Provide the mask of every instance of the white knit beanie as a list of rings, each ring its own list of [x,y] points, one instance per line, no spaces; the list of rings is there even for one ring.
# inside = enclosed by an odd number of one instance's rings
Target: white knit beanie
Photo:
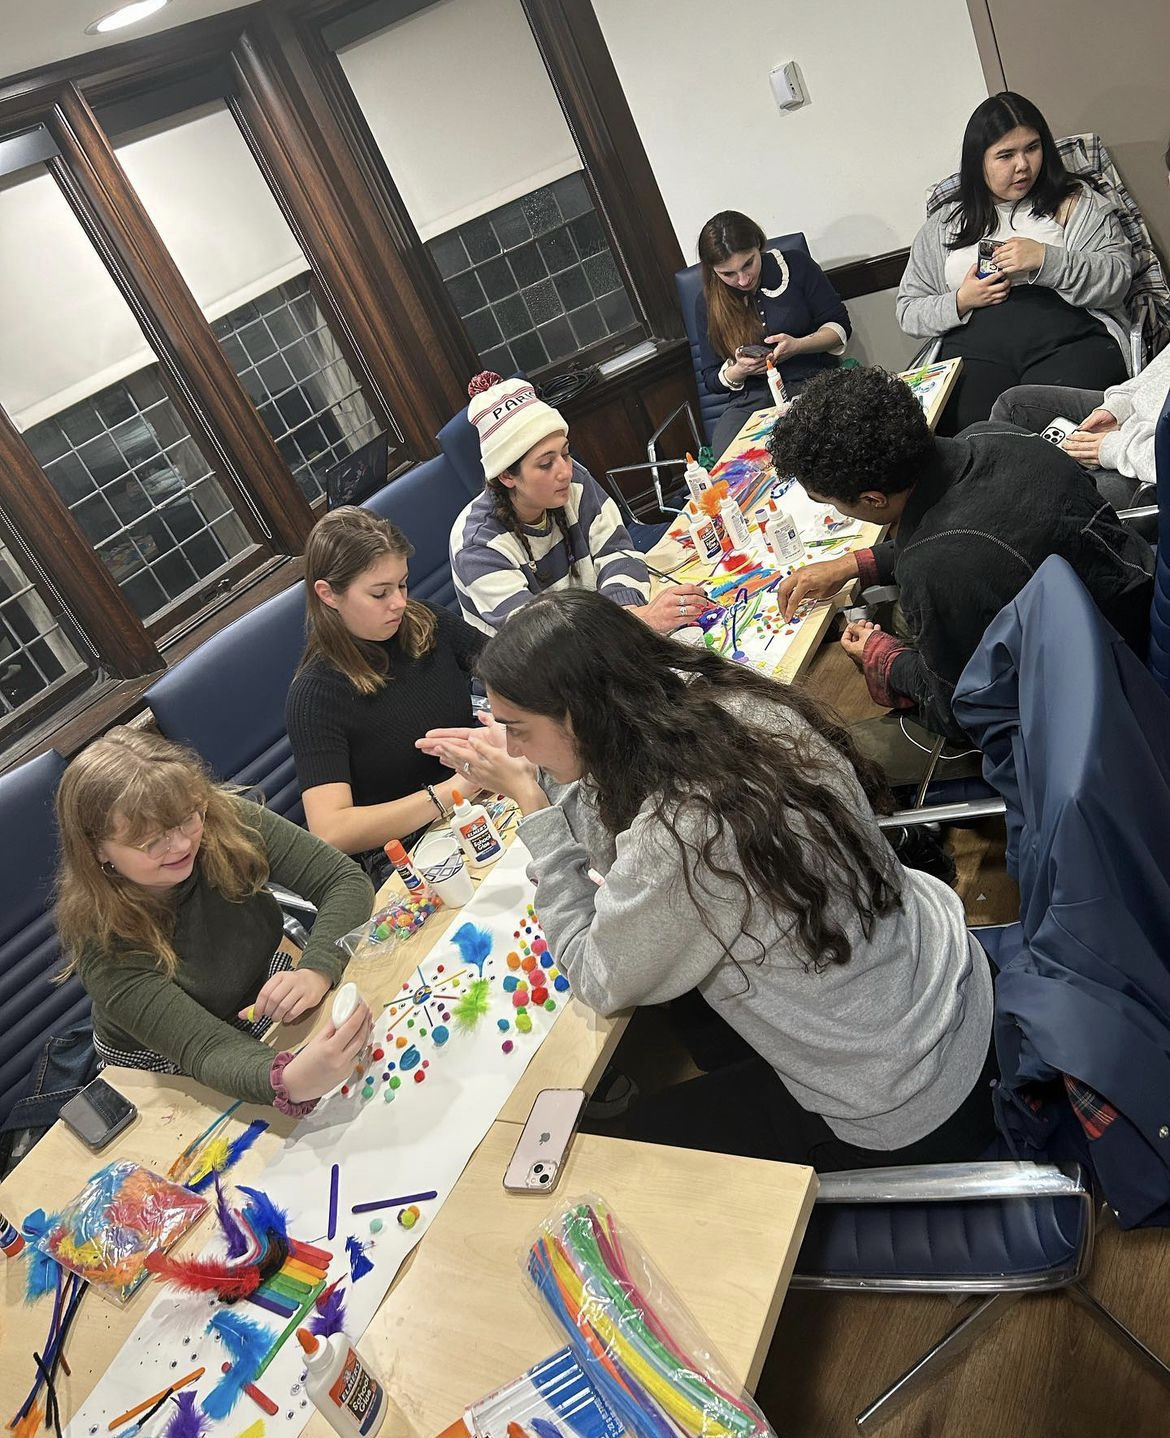
[[[513,465],[537,443],[555,433],[568,434],[568,424],[559,412],[537,397],[531,382],[517,378],[505,380],[493,372],[483,372],[469,383],[468,418],[479,433],[484,474],[487,479],[494,478]]]

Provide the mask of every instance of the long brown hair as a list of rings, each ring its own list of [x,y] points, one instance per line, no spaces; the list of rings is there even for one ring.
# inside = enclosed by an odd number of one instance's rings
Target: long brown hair
[[[315,591],[316,581],[327,581],[334,593],[344,593],[358,577],[385,555],[409,560],[415,549],[404,533],[393,524],[358,506],[340,506],[321,518],[310,533],[304,555],[307,622],[307,644],[297,672],[318,657],[342,673],[362,695],[373,695],[388,682],[388,661],[384,648],[353,636],[336,610],[325,604]],[[403,651],[411,658],[421,658],[435,646],[436,616],[425,605],[409,599],[397,635]]]
[[[725,211],[714,215],[701,229],[697,246],[708,318],[708,332],[711,344],[716,353],[731,359],[739,346],[759,342],[764,338],[764,330],[749,294],[734,289],[717,276],[715,266],[726,262],[732,255],[755,249],[764,252],[766,237],[759,225],[741,212]]]
[[[214,783],[197,754],[156,734],[120,726],[90,744],[70,763],[59,785],[56,802],[61,851],[57,883],[56,923],[68,964],[61,977],[72,972],[84,947],[93,944],[107,958],[114,958],[118,948],[152,955],[165,973],[173,976],[179,961],[173,945],[174,910],[166,891],[155,892],[103,868],[97,856],[98,845],[110,838],[119,816],[127,827],[118,842],[136,844],[177,826],[197,809],[206,809],[196,865],[211,886],[232,902],[239,902],[258,892],[269,876],[268,858],[259,833],[244,822],[244,810],[232,793]]]
[[[877,920],[901,907],[902,870],[884,840],[875,839],[866,818],[831,783],[843,763],[851,768],[871,807],[890,808],[881,772],[862,755],[843,723],[799,686],[784,686],[704,648],[678,644],[591,590],[561,590],[541,596],[517,611],[482,650],[476,669],[487,688],[526,711],[568,723],[603,825],[615,836],[625,832],[648,803],[677,845],[684,882],[706,929],[719,939],[707,916],[717,895],[709,879],[725,880],[740,889],[742,932],[767,956],[762,942],[745,927],[754,903],[760,902],[782,922],[790,917],[810,968],[847,963],[853,954],[849,937],[831,914],[835,901],[852,909],[866,938],[872,936]],[[739,695],[762,700],[802,721],[779,732],[741,719],[723,702]],[[723,833],[735,840],[734,869],[723,867],[718,846]],[[698,844],[686,835],[696,821],[708,836]]]

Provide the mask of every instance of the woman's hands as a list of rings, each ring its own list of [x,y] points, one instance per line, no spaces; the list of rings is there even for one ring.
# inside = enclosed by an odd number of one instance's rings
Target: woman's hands
[[[1008,276],[1023,276],[1040,269],[1045,259],[1045,247],[1041,242],[1022,236],[1016,236],[996,246],[994,262],[1001,274]]]
[[[328,1022],[289,1062],[283,1072],[283,1084],[290,1100],[295,1103],[304,1103],[317,1099],[348,1078],[353,1070],[355,1061],[369,1041],[373,1019],[369,1009],[363,1001],[339,1028]]]
[[[956,298],[958,313],[961,318],[972,310],[1002,303],[1010,296],[1010,285],[1006,272],[999,270],[994,271],[984,278],[978,278],[977,265],[973,263],[959,288]],[[996,250],[996,263],[998,263],[1005,245]]]
[[[700,614],[713,607],[712,602],[700,586],[691,582],[665,587],[647,605],[629,606],[630,611],[658,633],[668,634],[679,628],[694,624]]]
[[[1098,466],[1100,462],[1100,446],[1105,435],[1118,429],[1119,425],[1115,416],[1108,409],[1098,408],[1091,413],[1075,431],[1062,442],[1060,447],[1080,463],[1087,466]]]
[[[547,806],[547,799],[537,781],[535,768],[526,758],[508,753],[506,729],[490,715],[480,713],[480,728],[433,729],[416,741],[416,747],[451,767],[480,789],[503,793],[514,799],[526,814]]]
[[[727,380],[738,387],[747,378],[765,373],[768,356],[755,357],[743,354],[742,349],[737,349],[732,361],[725,367],[724,374]]]
[[[239,1012],[239,1018],[254,1020],[268,1018],[278,1023],[290,1023],[320,1003],[330,987],[329,978],[316,970],[305,968],[295,968],[274,974],[265,982],[252,1007]]]

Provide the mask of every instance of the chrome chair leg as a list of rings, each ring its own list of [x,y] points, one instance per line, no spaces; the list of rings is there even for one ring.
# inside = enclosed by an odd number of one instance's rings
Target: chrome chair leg
[[[892,1385],[856,1417],[856,1426],[861,1433],[871,1433],[921,1391],[932,1383],[949,1363],[956,1359],[979,1337],[996,1322],[1003,1312],[1025,1294],[1007,1291],[994,1294],[981,1300],[971,1312],[942,1338]]]
[[[1101,1328],[1123,1347],[1163,1384],[1170,1387],[1170,1367],[1158,1357],[1109,1310],[1091,1295],[1081,1282],[1075,1282],[1065,1290],[1071,1298],[1083,1307]]]

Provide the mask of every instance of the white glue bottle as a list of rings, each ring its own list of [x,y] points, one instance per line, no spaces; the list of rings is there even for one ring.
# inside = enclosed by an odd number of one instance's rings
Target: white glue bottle
[[[770,358],[767,362],[766,373],[767,382],[771,393],[774,405],[782,412],[786,411],[789,405],[789,399],[780,373]]]
[[[804,558],[805,549],[798,530],[790,515],[784,511],[779,511],[769,519],[765,532],[773,553],[778,562],[793,564]]]
[[[708,471],[702,467],[691,453],[687,452],[686,456],[687,464],[683,477],[691,497],[697,503],[702,492],[711,487],[712,481]]]
[[[694,543],[697,555],[704,560],[718,560],[723,552],[719,533],[713,519],[701,511],[694,519],[689,521],[690,532]]]
[[[468,862],[477,867],[491,863],[503,853],[502,839],[483,806],[464,799],[459,791],[452,789],[453,806],[452,827]]]
[[[751,544],[751,535],[739,504],[729,496],[720,501],[719,512],[723,519],[724,528],[733,548],[741,552],[749,549]]]
[[[308,1396],[338,1434],[345,1438],[374,1438],[392,1409],[397,1412],[382,1383],[352,1346],[343,1331],[321,1338],[304,1328],[297,1328],[297,1338],[304,1352],[304,1361],[307,1372],[305,1387]],[[395,1427],[401,1432],[406,1428],[404,1420]]]

